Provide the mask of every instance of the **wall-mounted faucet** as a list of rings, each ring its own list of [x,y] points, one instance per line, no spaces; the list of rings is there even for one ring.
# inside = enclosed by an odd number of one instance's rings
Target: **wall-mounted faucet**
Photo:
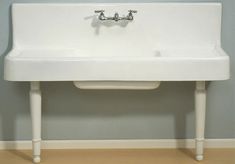
[[[133,13],[137,13],[137,11],[135,10],[129,10],[127,16],[123,17],[120,17],[118,13],[116,12],[113,17],[106,17],[104,13],[106,11],[102,10],[95,10],[95,13],[100,13],[98,17],[100,21],[101,19],[101,21],[108,20],[112,20],[116,21],[123,20],[127,20],[132,21],[134,19],[133,14]]]

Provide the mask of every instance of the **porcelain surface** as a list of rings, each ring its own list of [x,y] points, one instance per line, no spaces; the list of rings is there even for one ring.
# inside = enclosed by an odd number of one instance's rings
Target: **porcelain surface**
[[[13,22],[13,46],[12,51],[5,57],[5,79],[12,81],[175,81],[224,80],[229,78],[229,57],[223,50],[220,43],[221,27],[221,4],[217,3],[151,3],[95,4],[92,3],[88,4],[14,4],[12,8]],[[121,15],[126,15],[129,9],[137,10],[133,21],[100,21],[94,11],[100,9],[104,9],[106,15],[113,15],[116,11]]]

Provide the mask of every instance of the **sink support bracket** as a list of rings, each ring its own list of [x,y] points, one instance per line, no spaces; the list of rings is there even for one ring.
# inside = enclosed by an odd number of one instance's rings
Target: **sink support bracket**
[[[196,145],[196,159],[199,161],[203,160],[203,155],[204,145],[203,147],[204,139],[205,122],[206,104],[206,88],[205,81],[198,81],[196,82],[195,97],[195,104],[196,128],[196,137],[195,141]]]
[[[38,163],[40,162],[40,158],[41,140],[41,97],[40,82],[35,82],[35,81],[30,83],[30,106],[32,122],[32,135],[33,153],[33,159],[34,163]]]

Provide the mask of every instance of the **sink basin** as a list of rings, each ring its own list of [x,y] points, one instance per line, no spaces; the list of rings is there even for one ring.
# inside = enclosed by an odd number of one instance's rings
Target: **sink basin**
[[[152,4],[43,4],[14,4],[12,8],[13,22],[13,50],[5,57],[5,79],[11,81],[75,81],[78,87],[84,86],[94,88],[94,82],[100,82],[105,81],[110,83],[100,83],[95,87],[108,88],[116,85],[119,89],[121,85],[129,87],[131,81],[147,85],[151,84],[142,82],[153,82],[152,89],[160,81],[191,81],[224,80],[229,78],[229,57],[223,50],[220,45],[221,25],[221,5],[217,3],[198,3],[194,4],[160,3],[154,3]],[[105,9],[106,14],[110,15],[115,11],[125,14],[130,9],[139,10],[134,16],[134,21],[100,21],[94,11],[98,9]],[[116,83],[119,81],[129,83]]]
[[[177,49],[157,51],[153,51],[147,55],[146,54],[133,56],[129,55],[115,56],[109,56],[105,53],[101,53],[101,56],[93,56],[88,52],[81,52],[74,50],[14,50],[5,58],[5,77],[7,80],[26,81],[184,81],[207,80],[226,80],[229,76],[229,59],[228,57],[221,48],[215,48],[213,49]]]

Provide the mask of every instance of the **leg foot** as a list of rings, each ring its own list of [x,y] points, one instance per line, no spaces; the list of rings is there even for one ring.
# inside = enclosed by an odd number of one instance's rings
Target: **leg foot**
[[[196,155],[196,160],[200,161],[203,160],[203,155]]]
[[[201,161],[199,160],[203,160],[203,153],[204,149],[203,145],[204,143],[204,139],[196,139],[196,160]]]
[[[40,161],[40,156],[39,155],[35,155],[33,158],[33,162],[35,163],[39,163]]]

